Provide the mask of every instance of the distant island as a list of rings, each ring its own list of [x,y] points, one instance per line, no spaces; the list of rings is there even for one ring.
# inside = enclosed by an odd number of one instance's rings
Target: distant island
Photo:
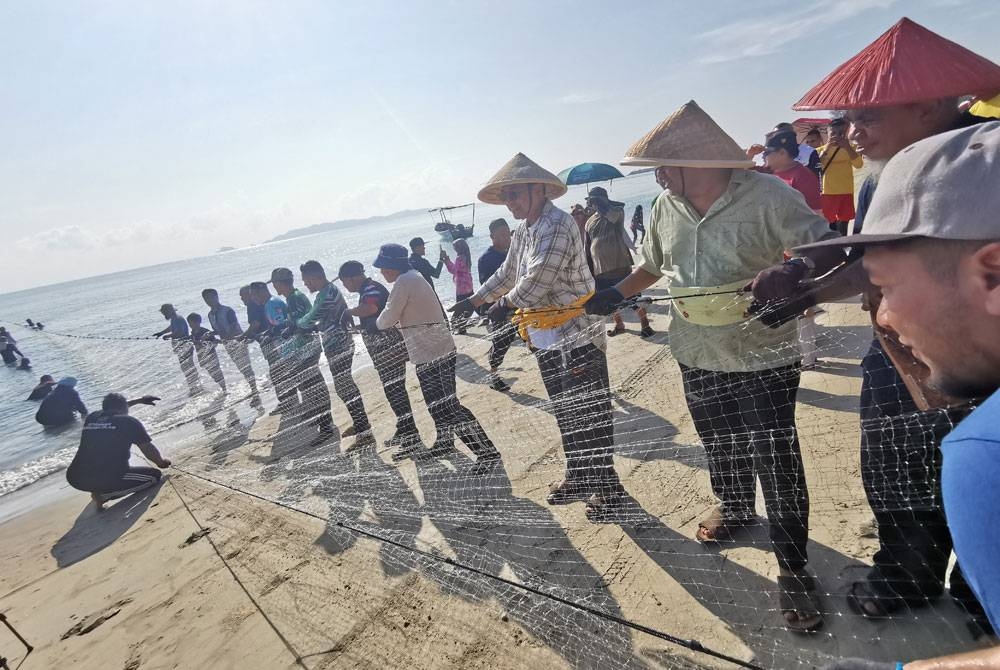
[[[420,213],[426,211],[422,209],[413,209],[411,210],[404,210],[387,215],[381,215],[360,219],[350,219],[331,222],[325,222],[291,230],[267,241],[268,242],[277,242],[330,231],[337,227],[353,224],[376,224],[386,220],[401,216]]]
[[[216,253],[223,253],[232,251],[236,250],[236,247],[228,246],[223,246],[218,249]]]

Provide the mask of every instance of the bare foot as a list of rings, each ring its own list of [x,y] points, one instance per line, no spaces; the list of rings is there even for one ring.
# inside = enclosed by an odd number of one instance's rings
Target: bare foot
[[[92,500],[95,506],[97,512],[102,512],[106,509],[104,506],[105,502],[100,495],[96,493],[92,493]]]

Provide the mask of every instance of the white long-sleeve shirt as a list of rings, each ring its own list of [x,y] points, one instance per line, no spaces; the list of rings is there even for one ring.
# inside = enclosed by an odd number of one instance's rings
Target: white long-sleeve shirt
[[[428,363],[457,351],[444,316],[441,305],[434,290],[416,270],[408,270],[396,279],[389,294],[385,307],[376,320],[377,327],[382,331],[398,326],[402,334],[409,358],[415,364]]]

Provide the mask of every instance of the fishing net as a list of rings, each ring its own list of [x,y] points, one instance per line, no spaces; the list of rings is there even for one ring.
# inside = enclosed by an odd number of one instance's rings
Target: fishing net
[[[158,407],[133,409],[174,464],[169,483],[206,529],[214,547],[303,667],[575,667],[580,668],[813,667],[846,655],[891,660],[938,654],[974,645],[967,614],[946,595],[945,575],[950,549],[941,518],[936,442],[960,415],[918,411],[900,394],[896,408],[884,409],[898,385],[876,374],[865,388],[879,391],[883,410],[865,412],[864,431],[859,421],[860,360],[872,344],[868,317],[855,302],[834,304],[802,328],[817,365],[779,377],[700,376],[677,365],[686,345],[668,338],[669,295],[656,286],[647,305],[656,335],[641,340],[632,310],[623,310],[628,332],[608,340],[609,395],[598,390],[573,396],[570,414],[558,422],[533,353],[518,339],[498,371],[512,390],[496,392],[488,365],[490,333],[477,321],[457,341],[457,394],[503,457],[499,467],[476,468],[477,456],[457,438],[454,452],[431,453],[436,434],[412,363],[406,366],[405,386],[422,439],[417,451],[407,454],[384,443],[396,426],[385,388],[360,337],[355,334],[354,375],[377,440],[352,449],[355,438],[339,434],[351,424],[324,358],[317,365],[329,385],[336,434],[323,442],[302,407],[278,413],[273,383],[258,345],[249,345],[262,407],[223,348],[218,351],[229,392],[220,394],[204,370],[199,371],[205,392],[191,398],[173,350],[136,327],[133,333],[92,328],[63,333],[51,318],[43,331],[15,330],[22,348],[57,357],[76,362],[90,403],[107,390],[163,396]],[[613,424],[614,466],[627,494],[626,503],[595,523],[582,503],[547,505],[548,486],[567,475],[560,422],[584,449],[599,450],[593,407],[609,401]],[[888,553],[905,562],[915,549],[937,564],[908,566],[910,575],[925,579],[925,595],[911,594],[889,618],[870,622],[850,611],[845,598],[855,582],[864,582],[879,544],[872,508],[883,522]],[[774,546],[795,544],[796,520],[809,524],[808,565],[826,624],[808,636],[788,631],[782,618]],[[718,543],[702,544],[694,538],[699,523],[717,507],[712,481],[742,513],[746,525]],[[73,455],[78,432],[70,432],[63,449],[19,466],[58,472]],[[749,352],[748,357],[795,359],[804,343],[795,340],[785,351]],[[4,473],[5,493],[27,475],[16,467]],[[795,412],[794,431],[768,423]],[[900,572],[887,568],[883,577],[903,591]],[[800,444],[802,474],[787,451]],[[766,511],[780,519],[784,536],[767,523]],[[713,462],[699,426],[716,452],[729,455]],[[602,332],[609,324],[593,322],[591,332]]]

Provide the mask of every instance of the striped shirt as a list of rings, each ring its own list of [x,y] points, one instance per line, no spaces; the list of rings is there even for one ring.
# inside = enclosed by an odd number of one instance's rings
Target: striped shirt
[[[475,296],[487,302],[494,302],[504,295],[511,307],[540,309],[566,306],[594,291],[595,282],[586,261],[584,245],[578,226],[569,214],[547,201],[539,217],[532,225],[522,224],[513,232],[510,249],[502,265],[480,288]],[[533,344],[539,348],[567,351],[588,344],[593,344],[603,350],[606,346],[602,317],[580,315],[553,329],[529,329]]]

